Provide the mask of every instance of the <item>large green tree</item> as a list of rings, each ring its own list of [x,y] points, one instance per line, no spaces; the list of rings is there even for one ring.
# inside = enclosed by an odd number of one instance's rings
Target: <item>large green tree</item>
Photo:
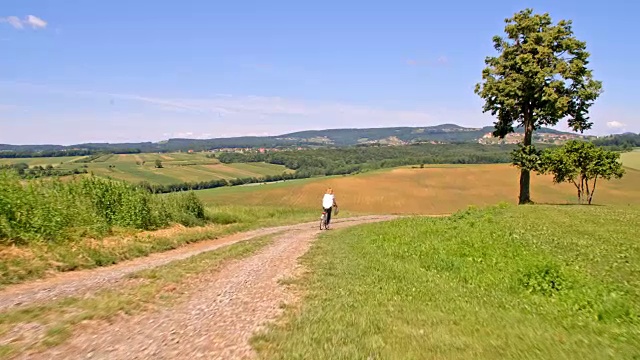
[[[514,131],[514,126],[524,127],[523,150],[531,152],[533,132],[543,126],[553,126],[563,119],[567,119],[569,127],[578,132],[590,129],[593,123],[589,121],[588,109],[602,92],[602,83],[592,78],[592,71],[587,68],[589,55],[586,49],[586,43],[575,38],[570,20],[562,20],[554,25],[549,14],[534,14],[532,9],[526,9],[505,20],[505,37],[497,36],[493,38],[494,47],[500,55],[485,58],[486,67],[482,73],[482,82],[477,84],[475,92],[486,101],[482,112],[489,112],[496,117],[494,136],[502,138]],[[530,203],[530,167],[521,167],[519,204]]]

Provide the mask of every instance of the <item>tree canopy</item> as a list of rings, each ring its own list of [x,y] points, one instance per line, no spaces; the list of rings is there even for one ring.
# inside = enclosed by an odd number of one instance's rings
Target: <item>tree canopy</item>
[[[620,156],[619,152],[609,151],[597,146],[592,143],[572,140],[568,142],[560,148],[552,149],[548,149],[542,153],[538,164],[540,172],[553,174],[555,183],[567,182],[571,183],[576,187],[578,200],[581,203],[586,202],[591,205],[596,188],[598,178],[609,180],[613,178],[621,178],[624,174],[624,170],[619,160]]]
[[[587,68],[589,55],[586,49],[586,43],[574,37],[571,20],[561,20],[555,25],[548,13],[534,14],[532,9],[526,9],[505,20],[505,37],[495,36],[493,42],[495,50],[499,52],[499,56],[490,56],[485,59],[486,68],[482,71],[482,82],[476,85],[475,91],[485,102],[482,112],[489,112],[497,118],[493,135],[502,138],[514,131],[514,126],[522,126],[525,131],[523,145],[527,152],[531,150],[533,132],[543,126],[554,126],[561,120],[566,118],[570,128],[577,132],[590,129],[593,123],[589,121],[588,112],[589,108],[602,92],[602,83],[593,79],[592,71]],[[519,204],[530,203],[530,169],[521,168]]]

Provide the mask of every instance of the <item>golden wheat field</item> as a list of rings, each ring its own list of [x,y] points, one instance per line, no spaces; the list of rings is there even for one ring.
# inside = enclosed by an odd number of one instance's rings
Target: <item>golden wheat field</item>
[[[323,192],[329,187],[334,188],[339,208],[358,213],[433,214],[450,213],[473,205],[482,206],[504,202],[517,203],[519,171],[510,165],[501,165],[482,165],[427,167],[423,169],[401,168],[358,175],[294,181],[272,184],[205,190],[197,192],[203,200],[212,205],[232,204],[272,206],[291,206],[303,208],[318,208]],[[594,198],[594,204],[640,204],[640,171],[628,168],[625,175],[621,180],[599,181]],[[568,204],[577,202],[575,188],[569,183],[554,184],[549,176],[533,175],[531,192],[534,201],[540,203]]]

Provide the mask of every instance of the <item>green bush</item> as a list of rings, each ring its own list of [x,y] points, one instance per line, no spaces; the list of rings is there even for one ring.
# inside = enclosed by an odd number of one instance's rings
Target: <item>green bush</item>
[[[115,227],[147,230],[167,226],[173,223],[180,223],[187,226],[202,224],[206,219],[204,207],[198,198],[192,193],[174,194],[161,198],[131,184],[94,177],[89,177],[65,182],[55,179],[39,180],[23,182],[15,172],[3,171],[0,175],[0,241],[10,244],[18,244],[33,241],[52,241],[89,236],[101,237]]]
[[[204,206],[197,196],[191,191],[186,193],[175,193],[167,195],[153,195],[155,211],[155,223],[156,227],[162,227],[172,223],[179,223],[188,226],[202,225],[207,218]]]

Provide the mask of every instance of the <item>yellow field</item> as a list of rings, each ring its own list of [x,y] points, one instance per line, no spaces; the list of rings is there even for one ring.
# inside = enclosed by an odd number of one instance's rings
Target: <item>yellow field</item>
[[[502,202],[517,203],[519,171],[510,165],[471,165],[469,166],[431,167],[420,169],[402,168],[360,175],[285,182],[273,184],[204,190],[197,192],[205,202],[212,204],[233,204],[275,206],[292,206],[304,208],[319,208],[321,197],[328,186],[335,190],[337,201],[341,208],[353,212],[370,213],[423,214],[437,214],[450,213],[474,205],[482,206]],[[628,169],[623,179],[608,182],[599,181],[594,198],[594,204],[640,204],[640,170]],[[540,203],[576,203],[576,194],[574,186],[567,183],[554,185],[550,176],[534,176],[532,178],[532,199]]]
[[[634,149],[636,150],[630,152],[622,153],[621,158],[621,160],[624,166],[638,170],[640,170],[640,149]]]

